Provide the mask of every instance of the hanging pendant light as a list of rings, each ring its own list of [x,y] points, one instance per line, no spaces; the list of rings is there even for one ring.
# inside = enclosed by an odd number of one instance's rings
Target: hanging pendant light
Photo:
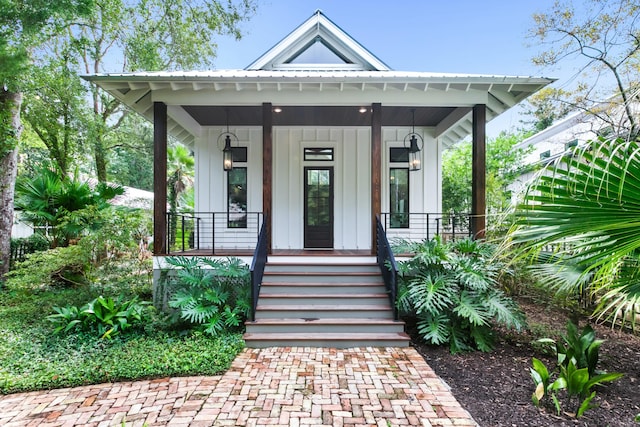
[[[224,148],[222,149],[223,155],[223,170],[227,172],[231,171],[233,168],[233,159],[232,140],[237,143],[239,141],[236,135],[229,131],[229,120],[228,109],[226,109],[226,132],[221,133],[218,138],[217,142],[219,148],[221,139],[224,137]]]
[[[421,169],[421,159],[420,152],[424,146],[424,141],[421,135],[415,132],[415,109],[412,109],[412,129],[411,133],[407,134],[404,139],[404,147],[409,149],[409,165],[410,171],[417,171]],[[409,145],[407,148],[407,141],[409,141]]]

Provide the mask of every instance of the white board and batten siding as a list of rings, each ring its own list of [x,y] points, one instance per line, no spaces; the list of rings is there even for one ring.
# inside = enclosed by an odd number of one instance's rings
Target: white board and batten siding
[[[333,167],[334,197],[334,249],[371,249],[371,131],[369,127],[297,127],[280,126],[273,129],[272,245],[273,249],[303,249],[304,193],[304,167]],[[207,129],[195,145],[196,171],[196,212],[225,212],[227,208],[227,177],[222,168],[222,147],[217,145],[217,138],[225,129],[216,127]],[[410,172],[410,212],[441,212],[441,186],[440,161],[442,148],[429,128],[415,128],[423,135],[425,144],[421,153],[422,167],[420,171]],[[229,129],[239,137],[239,145],[248,147],[248,160],[247,164],[248,180],[247,208],[249,212],[262,212],[262,129],[258,127]],[[404,137],[412,129],[404,127],[396,128],[384,127],[382,135],[382,212],[389,212],[389,169],[400,165],[389,163],[389,147],[402,147]],[[251,225],[246,229],[227,229],[216,234],[216,247],[234,248],[249,235],[256,235],[256,229]],[[304,161],[304,148],[334,148],[334,161]],[[387,229],[391,237],[402,236],[403,230]]]
[[[196,162],[195,167],[195,212],[214,212],[219,213],[215,218],[216,225],[215,244],[216,248],[237,249],[247,249],[247,242],[251,242],[255,247],[255,240],[258,231],[257,216],[249,214],[247,228],[226,228],[227,215],[220,214],[227,211],[227,174],[223,169],[222,148],[225,148],[223,140],[218,147],[218,136],[227,128],[212,127],[206,129],[203,133],[203,137],[196,141],[194,148]],[[238,137],[239,142],[233,146],[247,147],[247,163],[235,164],[247,167],[247,209],[249,213],[263,212],[262,195],[262,127],[245,127],[243,128],[232,128],[228,129]],[[200,241],[200,248],[211,248],[210,234],[203,232]],[[202,215],[201,230],[210,230],[212,221],[211,217]]]

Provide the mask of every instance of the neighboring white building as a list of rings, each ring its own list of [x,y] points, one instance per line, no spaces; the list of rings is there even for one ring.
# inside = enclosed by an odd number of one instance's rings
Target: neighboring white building
[[[607,109],[606,120],[594,114],[584,111],[575,112],[547,128],[517,144],[513,149],[529,149],[533,150],[524,158],[524,164],[530,168],[516,179],[514,183],[509,186],[514,202],[518,198],[531,180],[544,166],[553,164],[561,156],[575,147],[581,147],[588,141],[597,140],[599,136],[607,136],[615,133],[612,127],[612,117],[621,117],[625,115],[615,112],[620,110],[621,106],[616,106],[610,102],[596,105],[594,109]],[[625,128],[622,124],[625,119],[620,119],[616,127]]]

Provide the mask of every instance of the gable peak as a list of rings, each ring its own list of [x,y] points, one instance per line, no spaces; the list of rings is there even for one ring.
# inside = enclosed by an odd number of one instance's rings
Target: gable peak
[[[268,51],[246,68],[248,70],[344,70],[367,71],[388,71],[390,68],[324,15],[321,10],[317,9],[314,14]]]

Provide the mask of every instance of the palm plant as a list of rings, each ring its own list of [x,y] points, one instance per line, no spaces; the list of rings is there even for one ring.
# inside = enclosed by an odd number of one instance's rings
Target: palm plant
[[[504,252],[528,259],[536,273],[554,290],[561,293],[586,294],[596,302],[594,312],[598,317],[621,323],[630,320],[633,328],[640,303],[640,185],[640,148],[637,141],[599,140],[577,149],[540,173],[530,186],[521,204],[516,207],[514,224],[503,247]]]
[[[176,145],[169,148],[167,152],[168,160],[169,164],[168,169],[168,192],[169,212],[173,214],[170,219],[170,244],[175,243],[178,217],[175,215],[178,211],[178,206],[181,197],[185,192],[189,186],[193,185],[193,178],[195,161],[189,150],[184,145]]]
[[[33,178],[21,178],[16,181],[16,208],[22,210],[25,218],[36,226],[50,226],[54,247],[67,244],[70,239],[77,237],[82,230],[75,222],[69,220],[70,213],[92,206],[101,209],[107,206],[110,199],[125,192],[122,187],[99,183],[93,189],[88,182],[80,181],[77,177],[69,178],[61,175],[52,168],[43,167]]]
[[[524,316],[515,303],[499,289],[497,279],[502,267],[492,259],[493,247],[489,244],[468,239],[445,243],[437,238],[419,243],[410,243],[404,242],[401,251],[408,251],[415,254],[412,259],[399,264],[400,281],[399,286],[398,306],[402,315],[415,315],[417,319],[417,329],[420,336],[426,341],[434,345],[448,344],[452,353],[476,349],[489,352],[493,346],[493,325],[498,324],[519,329],[525,325]]]

